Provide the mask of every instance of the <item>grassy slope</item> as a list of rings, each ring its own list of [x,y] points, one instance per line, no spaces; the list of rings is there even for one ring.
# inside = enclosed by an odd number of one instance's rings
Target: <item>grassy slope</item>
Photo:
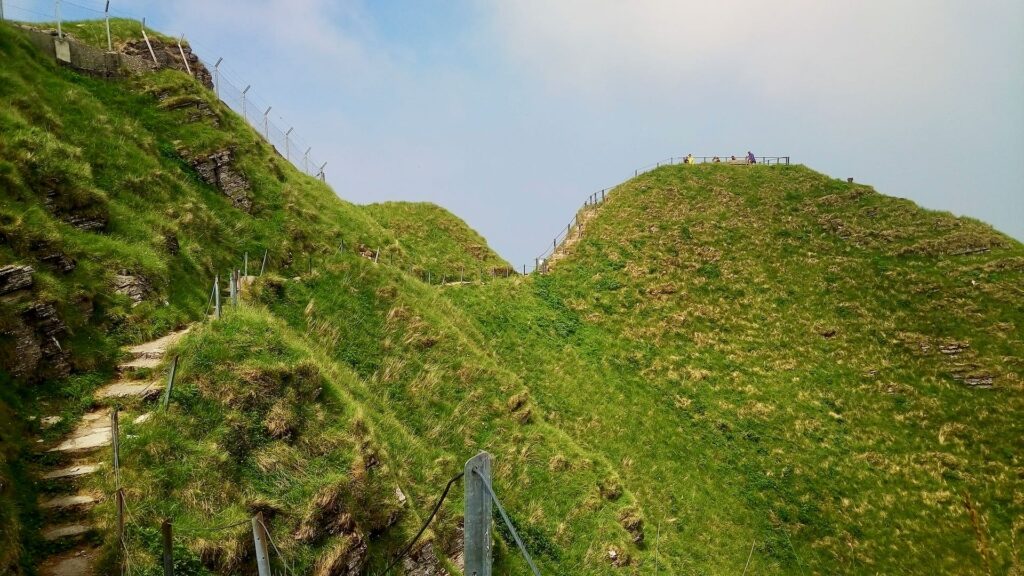
[[[504,268],[509,266],[489,248],[485,239],[459,219],[454,217],[444,209],[430,203],[387,202],[369,205],[364,208],[379,222],[394,233],[403,249],[425,262],[422,270],[414,271],[421,275],[428,270],[435,281],[454,274],[466,278],[478,279],[497,268]]]
[[[352,206],[271,153],[241,121],[181,74],[163,73],[120,84],[93,80],[54,68],[0,27],[1,72],[0,177],[4,178],[2,261],[30,262],[40,270],[31,298],[64,303],[71,294],[99,303],[88,316],[62,309],[73,329],[76,377],[47,388],[80,403],[113,360],[116,344],[141,340],[202,314],[210,276],[269,246],[272,271],[258,282],[251,301],[221,322],[201,326],[179,346],[182,362],[175,405],[145,426],[126,425],[124,464],[133,519],[128,538],[134,568],[155,571],[158,520],[171,516],[180,530],[180,573],[231,572],[250,564],[245,526],[212,536],[201,528],[243,519],[254,509],[265,510],[279,545],[302,571],[354,544],[352,533],[324,534],[324,501],[352,514],[378,568],[415,526],[446,480],[480,447],[497,455],[496,486],[546,573],[649,573],[657,551],[660,573],[737,573],[753,540],[756,571],[967,572],[1004,571],[1012,561],[1009,540],[1022,506],[1014,441],[1020,437],[1020,306],[1021,247],[981,225],[931,213],[800,169],[666,168],[625,184],[607,203],[571,257],[550,276],[432,289],[402,271],[463,264],[480,238],[450,217],[423,205]],[[239,165],[253,183],[254,215],[242,214],[180,161],[179,146],[198,152],[234,146]],[[111,224],[106,234],[80,233],[49,215],[30,176],[63,183],[63,193],[109,207]],[[165,306],[131,304],[110,292],[110,275],[121,267],[152,277]],[[41,233],[75,257],[80,267],[65,277],[35,260],[30,235]],[[184,120],[188,112],[162,109],[151,94],[170,91],[178,98],[202,98],[217,112],[219,125]],[[948,375],[966,360],[997,377],[995,390],[967,390]],[[428,536],[441,551],[457,542],[458,494]],[[347,246],[382,246],[381,266],[335,247],[342,238]],[[997,245],[989,255],[945,256],[939,239],[951,239],[953,252],[982,243]],[[12,514],[12,498],[30,499],[16,476],[0,502],[0,514]],[[949,359],[936,348],[951,338],[970,341],[970,351]],[[502,546],[498,573],[521,573],[524,565]],[[614,568],[607,559],[610,546],[631,557],[630,568]],[[646,544],[634,545],[625,527],[642,518]],[[182,242],[178,256],[163,249],[167,231]],[[303,274],[305,253],[317,253],[315,273]],[[391,494],[398,485],[411,505],[399,510]],[[3,551],[16,555],[15,538],[5,531]],[[112,521],[110,506],[96,510],[101,522]],[[14,405],[27,395],[4,391]],[[143,409],[129,404],[124,422]]]
[[[628,536],[617,524],[618,510],[632,501],[627,493],[608,503],[598,495],[597,484],[614,485],[614,474],[556,429],[533,415],[522,383],[481,346],[480,334],[436,293],[403,270],[462,261],[480,237],[428,207],[432,224],[453,234],[451,242],[437,235],[400,244],[394,231],[416,234],[385,206],[367,210],[338,200],[326,187],[302,175],[268,149],[236,116],[181,73],[164,72],[118,83],[92,79],[59,68],[39,56],[12,31],[0,27],[0,46],[6,63],[0,89],[0,173],[4,177],[2,262],[29,263],[37,269],[33,288],[4,301],[6,322],[32,301],[53,302],[74,336],[67,342],[76,376],[43,384],[30,395],[25,382],[5,382],[5,399],[23,415],[52,413],[35,401],[64,401],[68,426],[87,403],[91,389],[108,378],[120,344],[142,341],[203,315],[211,276],[240,264],[240,254],[270,251],[269,273],[257,284],[258,303],[190,336],[181,346],[182,363],[175,409],[154,419],[151,427],[126,424],[144,408],[125,405],[126,440],[122,457],[131,516],[128,544],[134,570],[156,569],[156,526],[165,515],[179,525],[182,570],[231,572],[251,562],[244,529],[212,537],[200,529],[264,509],[281,546],[303,570],[365,537],[378,566],[410,532],[443,483],[480,447],[497,453],[502,477],[495,481],[543,565],[559,572],[583,562],[591,542],[577,535],[605,531],[607,541],[625,542]],[[33,542],[33,492],[12,464],[25,459],[14,449],[33,427],[22,420],[4,438],[4,561],[29,566],[42,550],[19,551],[20,541]],[[252,182],[253,214],[241,212],[216,190],[200,182],[181,156],[232,148],[238,169]],[[340,501],[355,519],[355,533],[326,535],[321,524],[301,543],[296,535],[303,524],[328,522],[313,512],[324,499]],[[103,233],[77,231],[43,203],[48,190],[69,207],[110,217]],[[112,292],[113,274],[122,269],[149,279],[156,292],[138,307]],[[454,497],[435,530],[438,549],[450,550],[458,540],[459,496]],[[64,275],[41,260],[43,244],[78,261],[75,270]],[[383,267],[336,247],[342,239],[349,246],[381,246]],[[401,486],[412,504],[389,529],[394,486]],[[183,101],[209,106],[216,118],[189,119],[190,111],[172,106]],[[323,396],[290,391],[289,382],[320,382]],[[303,254],[315,254],[315,273],[291,281],[305,270]],[[98,476],[84,485],[111,493],[110,478]],[[103,505],[94,512],[99,522],[111,526],[113,510]],[[505,555],[499,563],[504,573],[520,569],[519,560]],[[490,265],[504,264],[486,249],[477,247],[477,256]],[[180,252],[168,251],[166,237],[177,237]],[[58,426],[42,435],[53,439],[65,431]],[[105,540],[109,563],[117,543]]]
[[[664,167],[618,187],[571,256],[550,275],[529,283],[451,290],[451,298],[473,314],[501,357],[523,373],[541,410],[579,442],[615,463],[627,487],[637,496],[649,527],[661,523],[663,572],[740,573],[753,541],[755,572],[978,573],[1018,571],[1024,512],[1020,456],[1024,309],[1020,306],[1024,247],[983,224],[934,212],[799,168],[678,167]],[[956,378],[994,376],[994,389],[971,389]],[[954,341],[970,344],[961,354],[947,355],[939,348]],[[991,252],[956,255],[983,246]]]

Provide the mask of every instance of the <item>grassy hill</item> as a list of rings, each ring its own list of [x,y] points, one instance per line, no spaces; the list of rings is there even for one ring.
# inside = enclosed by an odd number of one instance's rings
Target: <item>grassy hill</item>
[[[183,73],[167,70],[117,82],[86,77],[47,62],[10,28],[0,25],[0,265],[31,266],[30,283],[0,296],[0,568],[25,574],[50,550],[38,539],[37,468],[50,457],[35,452],[29,438],[51,441],[68,430],[99,384],[112,378],[120,347],[196,323],[174,351],[182,360],[172,407],[137,425],[131,420],[152,408],[126,401],[122,463],[130,518],[125,545],[131,573],[157,574],[160,521],[170,517],[176,526],[176,574],[224,574],[254,571],[247,517],[263,511],[278,546],[299,573],[327,575],[365,562],[369,574],[381,570],[420,525],[443,486],[478,449],[496,455],[495,487],[545,574],[737,574],[750,558],[751,573],[1019,573],[1024,510],[1020,461],[1024,247],[981,223],[940,214],[796,167],[670,166],[646,174],[615,189],[553,274],[445,286],[427,285],[422,277],[507,266],[474,231],[443,209],[423,204],[352,205],[287,163],[207,90]],[[462,491],[456,490],[413,555],[417,564],[458,572]],[[205,320],[212,277],[241,266],[246,251],[252,268],[266,250],[267,270],[222,321]],[[117,557],[113,507],[107,501],[93,510],[109,571]],[[521,574],[526,568],[501,533],[496,573]],[[82,489],[113,493],[110,473],[84,479]],[[42,430],[39,416],[63,413],[64,423]]]
[[[600,208],[572,254],[552,274],[530,282],[451,291],[451,297],[473,316],[503,359],[525,375],[540,410],[583,446],[606,456],[641,504],[648,531],[661,524],[663,567],[677,573],[740,573],[753,542],[756,573],[1019,573],[1024,506],[1020,445],[1024,354],[1024,308],[1020,306],[1024,251],[1019,243],[978,222],[938,213],[797,167],[667,166],[621,185]]]

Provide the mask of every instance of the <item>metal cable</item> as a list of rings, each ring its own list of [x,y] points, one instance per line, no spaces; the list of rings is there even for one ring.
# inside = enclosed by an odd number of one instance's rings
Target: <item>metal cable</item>
[[[425,531],[438,512],[442,504],[446,498],[453,484],[459,480],[464,476],[464,472],[460,472],[449,480],[440,497],[435,504],[429,516],[415,536],[410,540],[398,555],[388,565],[381,574],[381,576],[388,574],[409,552]],[[356,573],[361,573],[369,559],[367,557],[360,565]]]
[[[489,481],[474,468],[473,471],[481,480],[484,487],[497,507],[504,521],[532,571],[535,576],[541,576],[541,573],[534,563],[531,557],[500,502],[490,486]]]

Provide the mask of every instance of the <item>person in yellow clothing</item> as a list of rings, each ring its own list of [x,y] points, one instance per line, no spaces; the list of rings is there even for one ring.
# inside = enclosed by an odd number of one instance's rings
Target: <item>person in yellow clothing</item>
[[[695,164],[695,160],[692,154],[688,154],[685,160],[686,165],[687,164]]]

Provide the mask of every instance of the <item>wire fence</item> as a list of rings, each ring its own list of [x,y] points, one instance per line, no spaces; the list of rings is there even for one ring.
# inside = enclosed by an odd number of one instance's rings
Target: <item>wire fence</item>
[[[535,258],[534,271],[547,272],[549,259],[560,251],[574,235],[581,236],[586,222],[593,209],[604,202],[616,184],[593,193],[587,197],[581,207],[573,216],[564,228],[554,235],[551,243]],[[679,157],[672,157],[634,170],[633,178],[664,166],[684,164],[720,164],[742,166],[760,165],[773,166],[790,164],[790,156],[768,156],[754,157],[751,162],[746,155],[699,156],[688,155]]]
[[[186,39],[182,34],[179,41],[183,61],[187,62],[186,52],[194,54],[212,76],[213,88],[219,99],[245,119],[263,139],[301,171],[326,182],[325,171],[326,164],[313,153],[311,144],[302,138],[280,115],[274,114],[272,106],[258,95],[258,91],[218,55],[211,65],[211,60],[217,52]],[[103,21],[107,18],[121,18],[136,21],[139,25],[139,36],[136,40],[143,40],[143,29],[154,46],[163,43],[150,25],[159,26],[159,22],[148,20],[142,15],[121,8],[118,3],[101,0],[78,0],[71,2],[64,0],[0,0],[0,17],[7,20],[47,27],[73,40],[78,40],[80,20]],[[162,53],[149,52],[153,57],[153,66],[149,65],[147,58],[137,58],[143,67],[151,69],[168,67],[183,70],[190,68],[174,58],[168,58]],[[95,51],[102,57],[103,51],[80,42],[76,49],[85,52]],[[170,45],[171,56],[178,45]],[[197,71],[189,70],[195,76]]]

